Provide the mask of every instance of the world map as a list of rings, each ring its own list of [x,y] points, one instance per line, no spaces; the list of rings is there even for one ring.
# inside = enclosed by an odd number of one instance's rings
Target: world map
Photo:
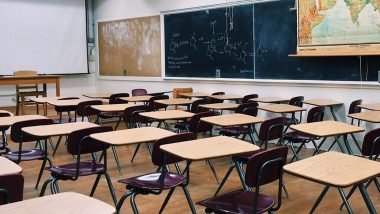
[[[340,45],[361,44],[373,44],[380,43],[380,0],[298,0],[298,46]]]

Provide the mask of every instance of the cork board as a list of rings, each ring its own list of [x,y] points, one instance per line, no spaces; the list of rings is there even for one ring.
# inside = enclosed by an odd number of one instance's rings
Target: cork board
[[[104,76],[124,76],[161,77],[161,44],[160,21],[160,16],[152,16],[150,17],[146,17],[127,19],[98,22],[98,37],[99,59],[99,75]]]

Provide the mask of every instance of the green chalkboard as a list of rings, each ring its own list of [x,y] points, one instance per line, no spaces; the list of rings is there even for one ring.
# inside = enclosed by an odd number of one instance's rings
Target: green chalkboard
[[[297,40],[296,11],[289,10],[294,6],[294,0],[282,0],[278,1],[215,8],[186,12],[168,14],[164,15],[165,55],[165,77],[172,77],[230,78],[249,79],[315,80],[348,81],[358,81],[362,80],[377,81],[377,72],[380,68],[380,57],[366,57],[360,58],[355,56],[347,57],[291,57],[287,55],[296,53]]]

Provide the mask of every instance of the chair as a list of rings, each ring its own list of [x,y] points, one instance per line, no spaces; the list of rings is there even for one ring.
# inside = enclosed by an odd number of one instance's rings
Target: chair
[[[377,160],[380,155],[380,128],[377,128],[366,133],[363,139],[363,142],[361,150],[363,156],[367,156],[370,160],[377,161]],[[378,191],[380,192],[380,184],[377,178],[378,177],[372,178],[374,179],[369,180],[365,186],[366,188],[373,182],[374,182]],[[357,189],[358,185],[354,185],[350,191],[347,195],[347,201],[355,191]],[[344,205],[344,203],[343,203],[340,208],[341,210]]]
[[[0,176],[0,205],[21,201],[23,200],[24,179],[24,177],[20,174],[12,174],[10,175]]]
[[[59,180],[68,181],[74,181],[82,176],[97,175],[91,191],[90,196],[92,197],[97,187],[99,180],[103,174],[106,178],[107,182],[114,204],[117,202],[112,183],[107,171],[107,153],[106,151],[109,147],[109,145],[95,140],[89,137],[90,134],[104,132],[113,131],[112,127],[108,126],[101,127],[96,127],[88,128],[72,132],[68,135],[67,151],[72,155],[77,155],[76,162],[63,165],[45,168],[50,171],[52,177],[46,180],[41,188],[40,197],[44,195],[47,185],[50,184],[52,194],[59,193],[58,182]],[[104,159],[103,165],[95,159],[89,160],[82,160],[82,155],[94,153],[97,152],[101,152]]]
[[[223,103],[224,101],[219,99],[211,98],[210,97],[211,102],[209,103]],[[225,95],[225,92],[215,92],[210,95]]]
[[[204,137],[208,137],[211,136],[213,125],[205,122],[201,121],[201,118],[220,115],[216,112],[212,111],[207,111],[209,112],[205,112],[197,113],[190,118],[189,125],[185,127],[185,131],[190,132],[197,134],[199,133],[203,133]],[[218,184],[219,184],[219,180],[217,176],[216,171],[211,161],[212,160],[206,160],[206,162],[209,166]],[[177,130],[179,133],[181,127],[174,127],[178,129]],[[208,133],[210,134],[208,136],[207,132]]]
[[[41,96],[45,96],[46,98],[46,91],[39,91],[38,86],[37,84],[33,85],[16,85],[16,115],[19,115],[19,107],[21,104],[21,111],[24,116],[25,114],[25,109],[24,107],[26,102],[25,99],[27,97],[34,96],[36,97]],[[15,77],[23,77],[38,76],[37,71],[32,71],[27,70],[23,71],[15,71],[14,74]],[[38,103],[35,103],[36,105],[37,114],[39,114],[39,108]]]
[[[42,163],[35,188],[37,189],[40,180],[43,173],[43,170],[46,164],[46,161],[48,161],[50,166],[53,164],[47,153],[47,146],[46,139],[41,137],[33,136],[26,133],[22,132],[22,128],[27,127],[33,126],[48,125],[54,124],[54,121],[50,119],[34,119],[36,120],[31,120],[18,122],[14,123],[11,127],[11,131],[10,136],[12,141],[19,144],[18,151],[13,151],[7,147],[3,155],[3,156],[18,164],[23,161],[42,160]],[[40,149],[23,149],[23,144],[27,142],[31,142],[32,141],[39,141]],[[41,141],[45,139],[45,143],[41,147]]]
[[[149,99],[148,104],[150,108],[150,111],[157,111],[161,109],[166,109],[167,107],[168,106],[163,104],[157,103],[154,101],[159,100],[169,99],[169,96],[167,95],[156,95],[158,96],[154,96]]]
[[[2,133],[2,142],[0,146],[0,150],[6,149],[5,148],[7,144],[7,137],[6,130],[8,130],[10,126],[0,126],[0,130]],[[12,113],[8,112],[0,112],[0,117],[7,117],[12,116]]]
[[[182,98],[182,96],[178,94],[181,93],[192,93],[193,91],[194,90],[190,87],[191,88],[174,88],[173,91],[173,98]]]
[[[284,127],[284,118],[282,117],[278,117],[276,118],[268,119],[261,124],[258,137],[259,138],[260,146],[264,145],[264,149],[260,149],[260,150],[249,153],[243,154],[238,156],[234,156],[233,159],[239,164],[232,164],[229,169],[218,188],[215,194],[215,196],[217,195],[224,185],[233,169],[236,167],[240,177],[242,184],[245,189],[250,189],[245,184],[243,180],[243,175],[239,173],[243,173],[242,165],[248,163],[249,157],[257,153],[262,151],[267,150],[267,148],[268,142],[273,140],[280,139],[282,135]],[[288,194],[286,190],[284,186],[284,189],[286,193],[287,196]]]
[[[262,213],[266,212],[271,213],[280,209],[281,205],[282,190],[281,190],[283,181],[282,180],[283,172],[282,168],[285,164],[287,155],[287,147],[278,147],[254,154],[248,158],[245,179],[246,186],[255,187],[255,191],[241,190],[235,191],[209,199],[197,202],[198,205],[205,206],[206,213]],[[278,180],[277,204],[275,208],[276,201],[271,197],[266,195],[260,194],[260,186],[274,182],[274,181]]]
[[[319,150],[317,144],[316,146],[315,140],[317,140],[320,138],[313,136],[303,133],[295,131],[291,131],[293,132],[288,132],[283,135],[280,141],[280,143],[286,142],[290,142],[290,147],[294,155],[290,162],[292,162],[295,158],[297,161],[300,159],[298,155],[300,151],[305,144],[311,141],[319,155]],[[307,123],[317,122],[319,121],[323,121],[324,113],[325,108],[322,106],[318,107],[315,107],[309,110],[307,118]],[[298,150],[297,148],[297,152],[294,147],[294,144],[300,144]]]
[[[75,113],[75,119],[77,115],[78,116],[80,116],[82,121],[84,121],[85,116],[90,123],[91,121],[91,116],[96,116],[99,114],[98,110],[91,108],[91,105],[101,105],[104,103],[100,100],[87,100],[89,101],[84,101],[79,103],[76,108]]]
[[[116,113],[104,113],[100,112],[97,117],[97,123],[102,124],[104,119],[112,119],[116,118],[117,120],[114,130],[118,130],[117,129],[123,116],[123,113],[120,112]],[[128,103],[128,101],[120,99],[122,97],[129,97],[129,94],[127,93],[119,93],[115,94],[112,94],[109,99],[109,104],[121,104]]]
[[[131,92],[132,96],[142,96],[147,95],[147,90],[145,89],[133,89]]]
[[[251,99],[258,98],[258,94],[248,94],[250,95],[245,95],[242,100],[242,103],[253,102],[249,100]]]
[[[361,112],[361,108],[358,106],[362,104],[362,100],[360,99],[358,100],[356,100],[352,102],[351,103],[349,107],[348,114],[359,113]],[[352,126],[354,122],[354,118],[351,118],[351,124]],[[357,125],[360,126],[360,120],[358,120]]]
[[[139,113],[143,112],[147,112],[150,110],[149,106],[143,105],[139,105],[137,106],[133,106],[126,109],[125,109],[123,117],[123,119],[125,123],[127,129],[130,128],[135,128],[140,127],[142,123],[147,124],[148,122],[148,120],[144,117],[140,116]],[[132,157],[131,161],[132,163],[134,159],[141,145],[142,144],[137,144],[137,146]],[[149,151],[151,154],[151,148],[148,142],[147,144],[146,144]]]
[[[58,123],[62,123],[62,113],[67,111],[68,117],[67,121],[64,121],[64,123],[70,122],[72,121],[71,116],[71,112],[74,111],[75,113],[77,106],[78,105],[73,105],[75,106],[55,106],[55,110],[58,114],[59,112],[59,119]],[[79,97],[67,97],[58,99],[59,100],[68,100],[79,99]],[[76,117],[74,119],[76,122]]]
[[[293,112],[290,118],[285,118],[285,127],[286,127],[284,131],[285,132],[287,131],[290,125],[297,124],[301,123],[302,117],[302,110],[299,114],[299,118],[297,120],[296,115],[296,114],[297,113]],[[299,96],[291,98],[288,104],[291,105],[301,107],[303,106],[304,97],[302,96]]]
[[[182,133],[176,135],[159,139],[153,144],[152,163],[159,168],[156,172],[130,178],[119,180],[119,182],[126,185],[127,192],[121,197],[116,207],[117,213],[119,213],[125,199],[130,196],[131,205],[134,213],[139,213],[135,201],[136,195],[145,195],[149,194],[160,195],[165,190],[170,190],[162,205],[158,213],[162,213],[176,187],[181,187],[183,190],[192,212],[192,213],[196,213],[193,203],[187,188],[188,182],[189,170],[186,170],[186,177],[179,172],[177,162],[184,161],[180,158],[167,154],[160,150],[160,146],[167,144],[197,139],[195,133]],[[175,163],[178,174],[172,172],[168,172],[166,165]]]
[[[249,126],[240,126],[226,127],[221,129],[219,133],[221,135],[239,137],[237,136],[243,135],[242,138],[243,140],[247,134],[249,136],[252,143],[255,143],[252,133],[253,131],[258,137],[258,134],[253,124],[253,127]],[[254,102],[250,101],[252,102],[247,102],[239,105],[235,111],[235,113],[239,113],[257,117],[258,109],[257,110],[258,102]]]

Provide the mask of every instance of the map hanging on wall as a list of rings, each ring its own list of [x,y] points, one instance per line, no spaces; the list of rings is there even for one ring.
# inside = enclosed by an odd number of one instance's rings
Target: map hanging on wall
[[[98,22],[98,36],[99,58],[99,75],[104,76],[132,76],[155,77],[161,77],[161,45],[160,16],[152,16],[150,17],[146,17],[127,19]]]
[[[297,50],[298,54],[303,53],[313,55],[333,53],[337,55],[340,53],[343,55],[355,55],[380,54],[380,0],[298,0],[297,4],[298,16],[298,46]]]

